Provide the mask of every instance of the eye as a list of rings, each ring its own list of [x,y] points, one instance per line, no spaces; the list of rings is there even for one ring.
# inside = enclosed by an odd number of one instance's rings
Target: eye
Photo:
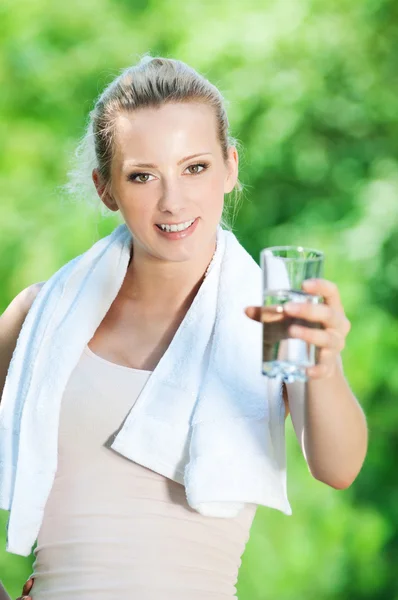
[[[151,180],[148,179],[153,176],[148,173],[133,173],[128,176],[128,181],[133,181],[137,183],[143,184]]]
[[[188,170],[190,170],[190,173],[195,175],[200,173],[206,170],[209,166],[209,164],[207,163],[196,163],[198,164],[194,164],[187,167]]]

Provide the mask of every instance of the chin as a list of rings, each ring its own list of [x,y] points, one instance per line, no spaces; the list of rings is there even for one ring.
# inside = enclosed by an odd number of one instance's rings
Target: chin
[[[200,250],[195,248],[178,248],[168,251],[163,251],[159,249],[158,257],[167,262],[171,262],[180,263],[189,261],[197,259],[200,255]]]

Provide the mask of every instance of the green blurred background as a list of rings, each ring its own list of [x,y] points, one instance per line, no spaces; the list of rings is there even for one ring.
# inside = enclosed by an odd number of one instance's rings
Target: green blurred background
[[[331,489],[311,478],[289,421],[287,427],[289,495],[293,509],[292,518],[262,507],[258,509],[241,565],[237,587],[240,600],[274,599],[285,600],[398,600],[398,492],[396,466],[398,455],[398,321],[398,80],[398,3],[394,0],[308,0],[220,1],[70,0],[61,3],[48,0],[1,1],[0,10],[0,209],[0,312],[20,290],[34,282],[48,279],[58,268],[108,233],[119,223],[117,215],[106,218],[83,203],[69,203],[58,188],[65,183],[70,160],[96,96],[125,66],[136,62],[144,52],[178,58],[192,65],[219,87],[228,100],[232,133],[241,143],[241,180],[245,186],[244,201],[233,226],[238,237],[256,259],[265,245],[298,243],[323,249],[326,255],[325,277],[338,283],[352,328],[344,355],[346,375],[367,413],[370,432],[370,448],[363,470],[351,488],[342,492]],[[15,599],[31,570],[32,560],[5,553],[6,512],[0,512],[0,578]]]

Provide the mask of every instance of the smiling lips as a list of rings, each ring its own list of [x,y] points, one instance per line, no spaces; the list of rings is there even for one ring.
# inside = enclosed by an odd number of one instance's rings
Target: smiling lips
[[[192,220],[177,224],[158,224],[157,227],[166,232],[176,232],[183,231],[187,229],[194,223],[195,219],[192,219]]]
[[[159,235],[170,241],[181,240],[188,237],[192,235],[196,229],[200,220],[198,216],[197,218],[181,223],[169,224],[155,224]]]

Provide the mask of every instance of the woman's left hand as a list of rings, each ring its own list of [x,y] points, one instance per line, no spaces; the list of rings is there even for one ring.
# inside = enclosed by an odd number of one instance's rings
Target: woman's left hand
[[[307,375],[311,378],[318,379],[331,377],[335,373],[339,363],[340,354],[345,346],[345,341],[351,327],[351,323],[346,317],[336,283],[323,279],[309,279],[303,282],[303,291],[311,294],[323,296],[324,304],[296,303],[287,303],[282,306],[287,315],[314,322],[320,322],[324,329],[318,329],[295,325],[290,326],[289,331],[289,337],[301,339],[318,347],[319,351],[317,365],[307,369]],[[262,307],[248,307],[245,311],[249,318],[262,322],[267,310]]]

